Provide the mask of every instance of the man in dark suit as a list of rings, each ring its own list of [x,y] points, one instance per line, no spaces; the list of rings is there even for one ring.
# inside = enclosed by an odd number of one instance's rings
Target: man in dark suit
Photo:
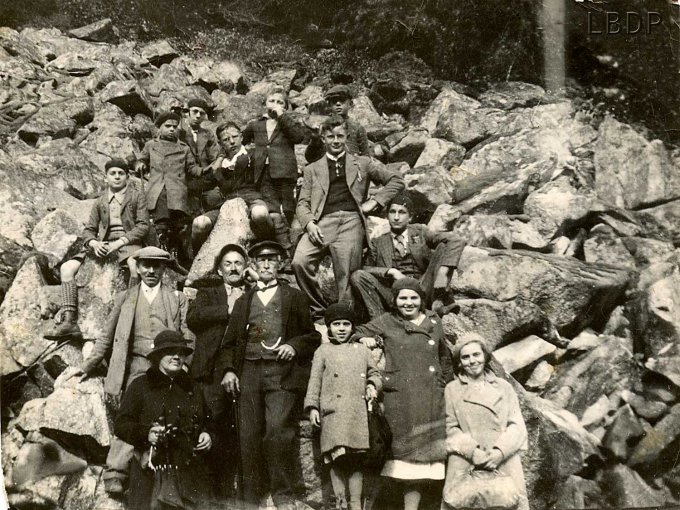
[[[223,279],[217,284],[199,289],[195,300],[190,304],[187,316],[187,324],[196,335],[196,343],[190,372],[192,379],[198,383],[202,389],[206,403],[215,422],[222,424],[218,429],[220,447],[211,451],[208,458],[210,471],[214,478],[219,493],[229,497],[235,471],[237,445],[228,425],[233,422],[232,405],[227,400],[221,385],[222,374],[215,374],[215,360],[227,327],[235,302],[246,292],[247,252],[242,246],[235,244],[227,244],[220,251],[215,259],[214,271]]]
[[[249,254],[259,278],[256,286],[244,294],[235,304],[217,359],[215,373],[223,374],[222,385],[229,394],[238,398],[239,412],[239,438],[243,479],[242,493],[245,501],[256,507],[266,492],[270,492],[277,509],[294,509],[300,473],[295,438],[301,411],[301,400],[306,391],[314,352],[320,343],[320,335],[315,329],[309,311],[309,303],[305,294],[276,279],[282,262],[283,246],[273,241],[262,241],[251,247]]]
[[[430,305],[437,301],[434,307],[442,311],[444,307],[452,307],[452,299],[446,292],[452,271],[456,267],[465,244],[462,239],[450,233],[431,234],[424,225],[410,224],[413,204],[406,195],[400,194],[391,201],[386,211],[391,231],[374,239],[370,243],[369,257],[363,269],[355,271],[350,278],[351,286],[364,304],[372,319],[389,310],[392,299],[391,287],[393,282],[408,277],[419,279],[422,287],[425,291]]]
[[[399,175],[386,169],[384,165],[368,157],[352,155],[346,151],[347,130],[344,119],[339,116],[332,116],[321,125],[326,152],[325,156],[305,168],[303,185],[301,190],[297,208],[298,219],[306,232],[302,237],[296,249],[292,264],[299,287],[311,299],[314,315],[321,317],[326,304],[316,280],[316,272],[320,261],[327,253],[331,254],[339,301],[351,301],[349,285],[350,274],[361,267],[362,252],[366,236],[366,220],[365,215],[388,203],[395,195],[404,189],[404,181]],[[369,199],[368,192],[371,182],[384,186]]]

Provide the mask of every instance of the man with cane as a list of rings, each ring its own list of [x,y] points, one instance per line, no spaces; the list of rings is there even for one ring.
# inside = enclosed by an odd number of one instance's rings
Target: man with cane
[[[216,362],[216,374],[223,374],[222,386],[238,404],[238,425],[243,501],[256,507],[269,491],[277,509],[293,509],[300,482],[300,471],[295,439],[314,352],[320,343],[320,335],[315,329],[310,315],[308,299],[304,294],[277,279],[285,249],[274,241],[261,241],[250,248],[249,255],[259,278],[255,287],[244,294],[235,304]]]

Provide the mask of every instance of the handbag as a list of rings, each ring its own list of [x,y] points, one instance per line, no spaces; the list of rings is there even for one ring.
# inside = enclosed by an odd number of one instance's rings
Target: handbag
[[[520,498],[519,491],[511,477],[496,471],[488,471],[471,468],[466,473],[452,477],[451,479],[447,478],[443,493],[444,502],[450,507],[457,509],[486,509],[509,510],[516,508]]]
[[[367,402],[368,418],[369,448],[364,457],[364,465],[368,468],[381,468],[391,452],[392,433],[386,418],[380,407],[373,399]]]

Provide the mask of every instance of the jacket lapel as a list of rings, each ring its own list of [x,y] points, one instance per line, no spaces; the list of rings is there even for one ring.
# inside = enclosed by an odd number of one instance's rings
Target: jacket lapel
[[[329,187],[329,171],[327,159],[325,155],[319,160],[317,170],[318,168],[317,174],[319,187],[322,192],[324,196],[327,195]]]
[[[463,396],[463,401],[471,404],[483,406],[497,415],[498,404],[502,398],[502,393],[497,390],[497,385],[487,380],[489,383],[484,386],[484,391],[480,391],[469,384],[464,384],[466,387]],[[461,380],[463,381],[465,376],[461,376]]]
[[[171,290],[167,289],[165,285],[161,283],[161,287],[159,293],[162,297],[166,315],[167,327],[179,330],[179,325],[176,320],[178,309],[178,302],[173,295]]]
[[[391,233],[387,233],[377,238],[377,246],[379,254],[382,259],[382,263],[379,263],[380,266],[385,267],[391,268],[393,265],[393,247]]]
[[[345,167],[346,179],[348,187],[351,190],[355,180],[357,179],[361,180],[358,161],[350,154],[346,151],[345,160],[346,162]]]
[[[121,212],[126,208],[130,201],[131,201],[132,197],[133,190],[130,184],[129,183],[125,193],[121,207]]]

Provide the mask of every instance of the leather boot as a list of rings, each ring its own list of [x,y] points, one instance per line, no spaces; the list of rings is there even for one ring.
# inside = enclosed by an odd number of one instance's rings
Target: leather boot
[[[75,281],[66,282],[61,284],[62,298],[63,319],[62,323],[58,325],[43,336],[50,340],[57,340],[70,337],[77,338],[83,337],[77,323],[78,297],[78,289]]]

